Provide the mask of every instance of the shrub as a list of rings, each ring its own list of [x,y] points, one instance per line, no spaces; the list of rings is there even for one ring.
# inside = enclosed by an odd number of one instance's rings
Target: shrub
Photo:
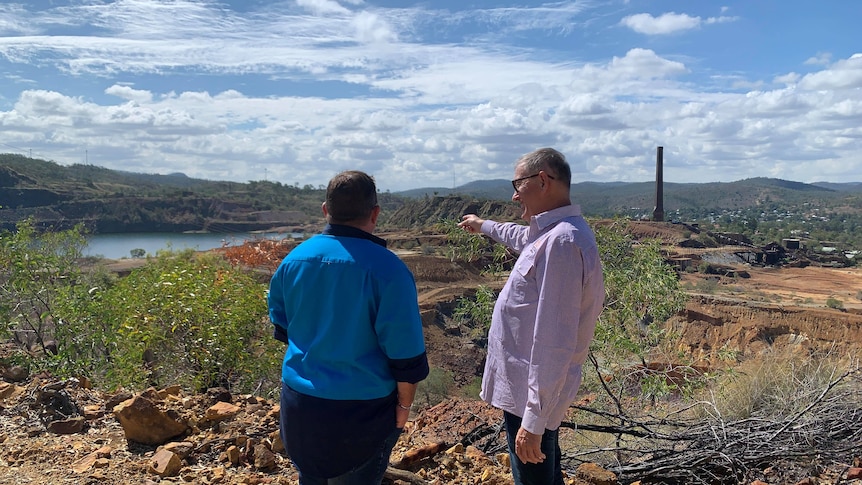
[[[790,350],[774,350],[763,354],[761,358],[744,362],[732,372],[726,373],[716,380],[708,389],[703,401],[712,403],[708,411],[717,413],[725,420],[746,419],[754,416],[787,417],[797,412],[809,402],[803,396],[827,387],[831,382],[848,364],[833,355],[806,355],[795,354]]]
[[[18,223],[14,232],[0,232],[0,320],[0,333],[5,337],[11,337],[28,350],[35,348],[44,353],[50,348],[60,316],[56,313],[58,307],[66,298],[75,298],[74,291],[82,291],[85,277],[80,270],[78,261],[86,244],[83,226],[77,226],[69,231],[37,233],[32,220],[25,220]]]
[[[828,297],[825,303],[828,308],[835,309],[843,310],[844,309],[844,305],[842,301],[837,299],[833,297]]]
[[[176,384],[196,390],[218,385],[249,392],[257,386],[277,387],[281,355],[280,345],[270,335],[264,285],[257,282],[251,274],[232,266],[223,258],[214,254],[196,255],[191,249],[180,253],[162,252],[145,265],[110,287],[94,288],[86,299],[70,302],[62,355],[70,362],[79,362],[86,372],[103,379],[109,385],[135,388]]]
[[[454,387],[454,379],[450,372],[440,368],[435,367],[431,367],[427,378],[418,384],[416,395],[421,404],[429,407],[437,404],[449,397],[451,389]]]
[[[453,315],[455,321],[472,329],[471,335],[474,341],[483,341],[486,337],[491,324],[493,309],[496,299],[496,294],[489,286],[481,285],[477,288],[474,297],[463,297],[458,299]]]

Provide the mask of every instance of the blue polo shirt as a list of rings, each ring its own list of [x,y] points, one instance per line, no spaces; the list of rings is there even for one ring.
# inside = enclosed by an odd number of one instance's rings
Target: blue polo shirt
[[[368,459],[374,451],[373,444],[389,435],[395,427],[396,382],[419,382],[427,376],[428,368],[414,279],[406,265],[386,247],[382,239],[350,226],[328,225],[324,232],[305,241],[287,255],[272,277],[269,295],[269,313],[275,328],[275,337],[287,343],[282,369],[282,415],[286,447],[291,458],[304,473],[323,478],[338,476]]]

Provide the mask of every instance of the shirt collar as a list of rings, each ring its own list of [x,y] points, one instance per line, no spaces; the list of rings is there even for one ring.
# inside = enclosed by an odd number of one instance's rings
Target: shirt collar
[[[384,247],[387,247],[387,242],[383,239],[357,228],[351,226],[338,224],[327,224],[321,234],[342,237],[352,237],[370,240],[371,241]]]
[[[535,224],[537,230],[541,231],[567,217],[574,217],[581,216],[581,210],[579,205],[571,204],[546,211],[536,215],[531,218],[531,224]]]

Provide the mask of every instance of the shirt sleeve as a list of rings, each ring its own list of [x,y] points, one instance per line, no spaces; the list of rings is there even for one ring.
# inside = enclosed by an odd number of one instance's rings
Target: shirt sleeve
[[[527,403],[522,422],[525,429],[533,434],[542,434],[547,427],[551,415],[561,406],[568,406],[567,396],[562,396],[568,380],[581,378],[570,374],[574,368],[580,373],[580,366],[571,366],[578,344],[583,284],[584,266],[581,251],[568,234],[551,237],[540,249],[535,261],[535,275],[539,294],[528,376],[528,388]]]
[[[412,273],[399,261],[398,265],[400,269],[393,277],[382,285],[377,313],[374,323],[374,327],[380,347],[388,359],[390,371],[396,381],[415,383],[421,381],[429,374],[421,317],[419,311],[417,291]]]
[[[481,232],[496,241],[512,249],[518,253],[522,252],[527,242],[529,227],[514,223],[500,223],[486,219],[481,226]]]
[[[284,305],[284,300],[282,291],[282,273],[279,267],[276,271],[271,279],[267,300],[268,300],[269,314],[270,320],[274,326],[273,338],[288,344],[286,315]]]

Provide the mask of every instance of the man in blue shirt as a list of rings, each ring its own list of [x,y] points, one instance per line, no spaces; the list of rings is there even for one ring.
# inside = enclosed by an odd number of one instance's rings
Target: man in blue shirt
[[[299,471],[301,485],[365,485],[381,483],[394,445],[408,418],[418,383],[429,374],[415,282],[406,264],[385,247],[385,241],[373,235],[380,211],[374,179],[360,171],[345,171],[330,180],[322,208],[328,224],[322,233],[306,240],[287,255],[271,279],[268,301],[270,318],[275,327],[274,337],[288,344],[282,367],[281,434],[288,454]]]

